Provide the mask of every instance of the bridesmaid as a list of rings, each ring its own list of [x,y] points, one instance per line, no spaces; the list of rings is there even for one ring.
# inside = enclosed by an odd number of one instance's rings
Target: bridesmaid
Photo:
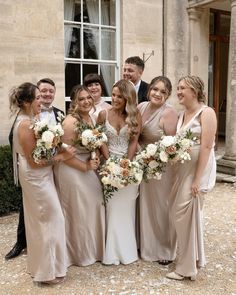
[[[177,164],[177,169],[176,180],[174,184],[172,193],[173,201],[173,206],[171,212],[172,217],[177,234],[177,242],[178,246],[176,267],[174,271],[165,275],[171,279],[182,280],[186,277],[190,277],[192,281],[196,279],[197,272],[197,268],[205,266],[205,257],[203,241],[203,203],[204,193],[213,188],[216,176],[216,165],[214,153],[214,144],[217,125],[216,116],[213,109],[205,105],[206,98],[205,98],[203,81],[199,77],[193,76],[187,76],[180,79],[178,83],[177,92],[179,103],[186,108],[180,114],[176,132],[180,134],[189,129],[198,140],[195,145],[191,148],[191,161],[187,161],[182,164]]]
[[[16,160],[14,167],[16,178],[19,171],[19,180],[22,188],[23,196],[23,203],[25,215],[25,221],[27,244],[27,262],[28,270],[34,281],[43,283],[54,284],[62,282],[67,273],[66,256],[65,228],[64,219],[54,182],[52,166],[45,164],[36,164],[31,155],[36,145],[36,141],[33,130],[30,128],[33,117],[39,115],[41,108],[41,96],[38,87],[30,83],[24,83],[11,91],[9,98],[10,100],[10,111],[20,109],[13,131],[13,158],[18,160],[18,168]],[[53,157],[54,161],[64,160],[64,157],[61,153]]]
[[[108,146],[102,146],[102,153],[107,160],[111,154],[120,157],[125,156],[132,160],[137,148],[137,144],[141,126],[141,117],[136,105],[136,94],[134,86],[131,82],[124,80],[120,80],[114,84],[112,91],[112,109],[101,111],[98,117],[98,123],[105,123],[108,140]],[[135,216],[136,200],[138,193],[138,185],[128,185],[128,186],[114,193],[113,197],[108,202],[106,209],[106,242],[105,255],[103,261],[104,264],[113,264],[117,265],[121,263],[126,264],[132,263],[138,259],[136,238],[135,235]]]
[[[147,182],[143,180],[140,186],[140,196],[139,200],[140,216],[140,250],[141,258],[150,261],[158,261],[159,264],[166,265],[170,263],[175,259],[176,245],[176,235],[173,226],[170,222],[169,210],[170,194],[173,181],[173,167],[168,166],[162,176],[161,180],[151,179]],[[170,80],[164,76],[154,77],[150,84],[147,96],[149,100],[138,105],[142,118],[142,129],[139,139],[139,143],[142,147],[146,145],[160,140],[162,135],[175,135],[178,117],[177,113],[171,105],[166,102],[172,91],[172,86]]]
[[[77,155],[71,159],[60,164],[55,167],[55,174],[56,182],[60,196],[61,204],[65,218],[67,247],[68,255],[68,265],[88,266],[103,259],[105,244],[105,209],[103,205],[103,195],[100,181],[94,170],[98,169],[99,162],[98,158],[94,159],[90,159],[90,152],[83,147],[77,148]],[[76,124],[81,124],[85,123],[94,126],[95,122],[88,112],[94,107],[94,102],[88,90],[85,86],[79,85],[73,89],[72,97],[73,99],[70,106],[68,114],[63,122],[63,127],[64,131],[63,142],[71,145],[78,135],[75,131]]]
[[[87,75],[86,75],[84,79],[84,84],[89,90],[94,99],[95,106],[90,112],[96,119],[100,111],[106,109],[110,109],[111,107],[111,105],[105,101],[105,100],[102,96],[104,92],[105,88],[104,83],[101,76],[95,73],[91,73]]]

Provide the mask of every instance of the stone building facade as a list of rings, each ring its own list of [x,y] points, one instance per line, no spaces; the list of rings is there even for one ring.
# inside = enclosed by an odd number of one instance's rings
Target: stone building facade
[[[148,82],[156,75],[167,75],[173,83],[173,93],[170,99],[171,103],[178,107],[175,91],[178,80],[181,76],[188,74],[198,75],[204,80],[209,98],[209,105],[215,108],[219,121],[219,135],[224,136],[226,144],[225,149],[224,166],[230,164],[231,173],[235,173],[236,151],[236,64],[236,0],[124,0],[56,0],[52,1],[26,0],[0,0],[0,35],[1,39],[0,54],[0,101],[1,105],[0,112],[0,144],[6,144],[8,134],[13,118],[9,116],[8,93],[11,87],[26,81],[36,82],[43,77],[50,77],[55,81],[57,89],[55,105],[64,109],[66,97],[74,83],[81,83],[85,74],[95,70],[107,79],[107,97],[112,84],[121,77],[123,60],[129,56],[138,55],[145,60],[145,70],[142,78]]]

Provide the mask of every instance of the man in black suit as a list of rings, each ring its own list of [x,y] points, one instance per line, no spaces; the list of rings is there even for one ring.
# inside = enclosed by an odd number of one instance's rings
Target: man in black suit
[[[135,88],[138,98],[138,103],[140,103],[144,101],[147,101],[147,97],[148,85],[145,81],[141,80],[141,77],[143,73],[145,65],[143,60],[138,56],[134,56],[126,59],[125,62],[123,69],[123,78],[127,80],[129,80],[134,84]]]
[[[55,96],[56,89],[54,81],[48,78],[45,78],[38,81],[37,85],[41,93],[42,109],[40,115],[41,120],[46,116],[48,117],[51,123],[58,122],[59,111],[63,114],[65,113],[59,109],[52,106]],[[19,215],[19,219],[17,231],[17,240],[15,244],[11,250],[6,254],[5,259],[8,260],[16,257],[21,254],[21,253],[27,246],[25,231],[24,216],[23,204],[21,204]],[[15,121],[16,123],[17,115],[12,127],[9,136],[9,141],[12,148],[13,141],[13,132]]]

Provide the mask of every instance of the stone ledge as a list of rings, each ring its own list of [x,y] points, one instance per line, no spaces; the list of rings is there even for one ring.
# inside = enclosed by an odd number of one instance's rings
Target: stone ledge
[[[232,183],[236,183],[236,176],[229,175],[224,173],[218,173],[217,171],[216,180],[218,182],[223,182]]]
[[[229,175],[236,176],[236,161],[227,160],[222,158],[221,158],[217,160],[217,172],[223,173]]]

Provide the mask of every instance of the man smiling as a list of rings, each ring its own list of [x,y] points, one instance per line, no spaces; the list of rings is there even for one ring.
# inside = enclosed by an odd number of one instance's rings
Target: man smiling
[[[123,78],[127,80],[130,80],[134,85],[138,98],[138,103],[140,103],[144,101],[147,101],[147,95],[148,85],[145,81],[141,80],[141,77],[143,73],[145,66],[144,61],[138,56],[134,56],[126,59],[125,62],[123,69]]]

